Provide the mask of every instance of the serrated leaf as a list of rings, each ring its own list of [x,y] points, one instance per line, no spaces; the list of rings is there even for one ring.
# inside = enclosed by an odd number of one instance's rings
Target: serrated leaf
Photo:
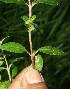
[[[42,47],[37,50],[39,51],[47,54],[54,55],[63,55],[64,53],[64,52],[57,48],[49,46],[44,46],[46,47]]]
[[[4,61],[0,61],[0,67],[2,65]]]
[[[35,68],[40,71],[42,70],[43,64],[43,60],[41,56],[41,54],[40,56],[39,54],[35,56]]]
[[[0,49],[12,52],[19,53],[27,52],[27,49],[26,51],[25,46],[24,48],[21,44],[13,42],[8,42],[10,43],[6,43],[0,46],[2,47]]]
[[[40,3],[44,3],[52,5],[58,5],[61,0],[38,0],[35,2]]]
[[[5,2],[6,3],[14,3],[18,4],[26,2],[23,0],[0,0],[1,1]]]
[[[17,73],[17,67],[15,66],[12,70],[12,77],[14,77]]]

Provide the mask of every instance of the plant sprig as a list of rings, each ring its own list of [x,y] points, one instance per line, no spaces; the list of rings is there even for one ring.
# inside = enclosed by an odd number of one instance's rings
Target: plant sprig
[[[0,48],[3,52],[4,50],[16,53],[21,53],[25,52],[28,53],[31,58],[32,63],[32,67],[40,71],[42,70],[43,64],[43,59],[40,54],[36,54],[39,52],[40,52],[52,55],[62,55],[65,53],[63,52],[57,48],[49,46],[45,46],[40,48],[34,52],[33,50],[32,39],[32,34],[31,34],[33,30],[35,30],[37,25],[38,24],[34,23],[35,18],[36,20],[36,15],[32,15],[32,9],[35,4],[33,4],[33,2],[31,0],[28,0],[27,7],[28,5],[29,11],[29,17],[25,16],[22,17],[22,18],[25,22],[25,27],[26,25],[29,36],[30,51],[30,52],[27,51],[25,47],[18,43],[12,42],[10,42],[3,44],[2,43],[2,41],[4,41],[3,39],[0,43],[1,43],[0,46]],[[3,57],[4,57],[6,64],[9,77],[10,82],[11,80],[10,69],[11,65],[10,68],[7,62],[5,54]],[[7,3],[16,3],[17,4],[20,2],[22,2],[22,0],[19,0],[20,1],[17,0],[14,2],[14,0],[0,0],[1,1],[3,1]],[[46,3],[45,0],[36,0],[38,1],[34,1],[34,3],[42,3]],[[55,3],[55,0],[50,0],[50,3],[49,0],[47,0],[47,4],[49,1],[50,5],[52,2],[54,6]],[[23,0],[24,2],[26,1],[24,0]]]

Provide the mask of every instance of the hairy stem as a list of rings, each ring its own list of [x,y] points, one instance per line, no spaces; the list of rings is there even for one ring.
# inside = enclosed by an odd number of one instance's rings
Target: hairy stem
[[[31,30],[29,28],[29,37],[30,49],[30,53],[32,64],[33,69],[34,67],[34,56],[32,46],[32,41],[31,34]],[[28,7],[29,5],[29,18],[33,17],[32,16],[32,2],[29,0],[28,0],[29,4]],[[30,25],[31,27],[31,24]]]

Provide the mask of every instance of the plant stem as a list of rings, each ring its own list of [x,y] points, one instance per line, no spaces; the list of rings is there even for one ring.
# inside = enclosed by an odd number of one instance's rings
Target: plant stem
[[[29,37],[30,49],[31,52],[30,55],[31,53],[30,57],[31,55],[32,66],[34,69],[34,56],[32,46],[31,34],[31,31],[29,31]]]
[[[29,4],[29,18],[32,17],[32,4],[31,0],[28,0]]]
[[[7,60],[6,59],[5,55],[3,55],[4,58],[6,63],[7,69],[6,67],[7,70],[10,82],[12,82],[12,80],[11,76],[10,71]]]
[[[30,53],[32,64],[33,69],[34,67],[34,56],[32,46],[32,41],[31,34],[31,30],[29,29],[28,33],[29,31],[29,37],[30,49]],[[32,16],[32,2],[29,0],[28,0],[29,4],[28,7],[29,5],[29,18],[33,17]],[[31,27],[31,24],[30,25]]]

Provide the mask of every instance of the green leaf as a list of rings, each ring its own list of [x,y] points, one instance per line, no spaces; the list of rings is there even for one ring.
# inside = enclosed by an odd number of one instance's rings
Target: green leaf
[[[5,59],[2,57],[0,57],[0,60]]]
[[[35,2],[40,3],[44,3],[52,5],[58,5],[61,0],[38,0]]]
[[[32,22],[33,21],[36,19],[36,15],[33,15],[31,18]]]
[[[41,54],[40,56],[39,54],[35,56],[35,68],[40,71],[42,70],[43,64],[43,60],[41,56]]]
[[[9,80],[4,82],[5,84],[5,86],[7,89],[10,84],[10,81]]]
[[[20,57],[13,60],[13,58],[11,64],[13,63],[24,59],[24,57]]]
[[[15,66],[12,70],[12,77],[14,77],[17,73],[17,67]]]
[[[25,21],[27,21],[29,18],[26,16],[22,16],[24,17],[20,17]]]
[[[24,0],[0,0],[1,1],[5,2],[6,3],[13,3],[20,4],[21,2],[21,4],[25,2]]]
[[[46,47],[42,47],[37,50],[38,51],[48,54],[53,55],[63,55],[64,53],[64,52],[57,48],[49,46],[44,46]]]
[[[0,61],[0,67],[2,65],[4,61]]]
[[[27,49],[26,51],[25,46],[24,48],[21,44],[13,42],[8,42],[10,43],[6,43],[0,46],[2,47],[0,49],[12,52],[19,53],[27,52]]]
[[[36,15],[34,15],[30,18],[29,18],[26,16],[20,17],[26,22],[24,23],[28,25],[33,24],[33,22],[36,18]]]
[[[10,81],[8,80],[9,81],[1,82],[0,83],[0,89],[8,89],[9,84],[10,86]]]
[[[4,83],[0,83],[0,89],[8,89],[6,88]]]
[[[1,79],[1,74],[0,76],[0,81]]]
[[[4,67],[0,67],[0,71],[7,68]]]
[[[36,30],[35,29],[34,25],[32,25],[28,28],[29,30],[30,31]]]

